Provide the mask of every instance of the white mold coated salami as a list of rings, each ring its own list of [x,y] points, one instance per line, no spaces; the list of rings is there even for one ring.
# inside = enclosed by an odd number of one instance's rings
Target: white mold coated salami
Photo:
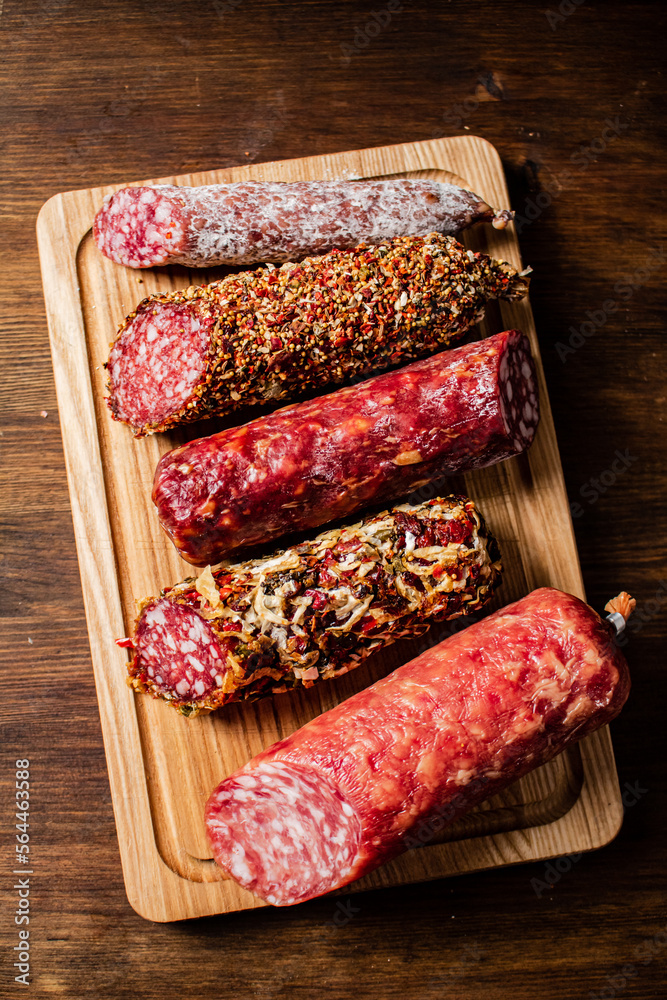
[[[550,588],[542,588],[449,638],[263,752],[221,783],[211,796],[206,809],[206,825],[216,862],[237,882],[274,906],[294,904],[351,883],[409,848],[428,842],[442,827],[613,718],[625,702],[629,689],[627,662],[612,640],[612,628],[581,600]]]
[[[484,605],[501,578],[498,548],[475,505],[465,497],[451,496],[417,505],[403,504],[344,528],[333,529],[289,549],[241,563],[226,563],[141,602],[133,637],[120,643],[135,648],[128,675],[132,686],[169,702],[184,715],[191,716],[243,700],[251,700],[342,675],[360,664],[367,655],[401,637],[416,637],[435,622],[471,613]]]
[[[132,426],[139,436],[216,414],[225,414],[243,405],[261,405],[317,392],[328,383],[339,383],[447,348],[482,316],[488,299],[520,300],[528,290],[528,271],[518,273],[511,265],[465,249],[450,237],[431,234],[426,237],[402,237],[379,245],[339,251],[276,268],[269,266],[225,277],[214,283],[146,298],[120,327],[106,366],[109,378],[109,404],[113,417]]]
[[[484,340],[460,347],[319,398],[279,410],[247,424],[190,442],[162,456],[155,473],[153,496],[161,523],[185,560],[197,565],[212,563],[241,548],[263,544],[288,533],[307,530],[349,516],[364,507],[393,501],[440,477],[486,466],[523,452],[532,441],[539,420],[536,376],[527,338],[518,331],[506,331]]]
[[[453,234],[479,221],[492,222],[495,228],[504,228],[513,215],[508,211],[495,212],[478,196],[463,188],[430,180],[392,179],[363,181],[242,182],[195,187],[162,185],[124,188],[107,197],[96,216],[93,231],[98,250],[117,263],[137,268],[176,264],[199,268],[223,264],[241,265],[296,260],[334,248],[347,249],[362,242],[375,243],[401,235]]]

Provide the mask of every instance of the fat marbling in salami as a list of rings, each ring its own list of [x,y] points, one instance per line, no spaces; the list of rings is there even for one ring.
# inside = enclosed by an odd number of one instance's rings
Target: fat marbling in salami
[[[457,348],[316,399],[285,408],[251,422],[181,446],[163,456],[155,473],[153,496],[162,525],[186,561],[199,565],[215,562],[231,552],[352,515],[365,506],[390,502],[441,477],[483,467],[520,453],[531,444],[538,422],[537,381],[527,338],[518,331],[506,331],[487,339]]]
[[[323,385],[342,382],[447,348],[481,317],[488,299],[520,300],[528,290],[528,270],[520,273],[509,264],[466,250],[452,238],[431,233],[428,237],[401,237],[379,245],[331,253],[304,261],[230,275],[214,283],[146,298],[120,327],[106,366],[109,380],[108,403],[114,418],[131,425],[139,436],[216,414],[224,414],[244,405],[264,405],[320,391]]]
[[[483,220],[503,229],[512,216],[510,211],[495,212],[476,194],[451,184],[415,179],[345,181],[243,182],[194,187],[162,185],[123,188],[106,198],[95,218],[93,232],[99,251],[117,263],[137,268],[174,264],[203,268],[218,264],[240,265],[296,260],[334,248],[347,249],[362,242],[377,243],[395,236],[455,233]]]
[[[210,797],[206,810],[206,825],[216,862],[240,884],[273,905],[291,905],[344,886],[412,847],[427,842],[446,824],[616,716],[626,699],[630,685],[626,661],[612,638],[612,628],[580,599],[550,588],[539,589],[451,637],[272,746],[223,781]]]

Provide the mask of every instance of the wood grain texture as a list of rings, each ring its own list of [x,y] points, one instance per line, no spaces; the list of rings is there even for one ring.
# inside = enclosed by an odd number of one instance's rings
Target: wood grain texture
[[[664,268],[649,269],[664,235],[665,98],[661,47],[666,17],[660,4],[588,0],[552,31],[541,6],[525,2],[410,4],[364,47],[344,53],[381,3],[275,3],[250,0],[226,12],[212,3],[113,1],[4,0],[0,28],[3,51],[2,292],[1,397],[3,580],[2,844],[12,844],[13,760],[31,755],[36,785],[31,819],[35,850],[33,996],[107,997],[393,997],[578,998],[603,990],[628,962],[635,966],[619,996],[644,1000],[664,997],[667,949],[635,958],[665,924],[664,646],[665,573]],[[333,932],[331,901],[316,901],[290,912],[249,912],[172,925],[147,923],[130,910],[123,886],[83,611],[34,234],[35,219],[43,202],[55,192],[146,177],[468,133],[487,137],[501,153],[513,206],[536,217],[520,233],[522,254],[536,268],[531,295],[570,501],[581,505],[574,526],[589,601],[597,606],[621,585],[636,594],[640,614],[626,650],[635,682],[630,701],[612,729],[621,786],[639,786],[618,837],[608,848],[583,856],[539,899],[529,881],[546,877],[544,862],[357,895],[353,919]],[[619,308],[563,362],[557,348],[610,298]],[[3,877],[3,955],[15,944],[13,881]],[[611,485],[600,482],[619,449],[635,460]],[[628,126],[599,151],[606,117]],[[629,299],[613,285],[645,268]]]

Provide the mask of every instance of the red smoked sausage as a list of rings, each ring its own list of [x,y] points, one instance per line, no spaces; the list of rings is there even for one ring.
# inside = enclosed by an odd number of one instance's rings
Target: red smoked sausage
[[[344,886],[412,847],[426,842],[446,824],[617,716],[630,690],[627,663],[612,639],[612,628],[581,600],[550,588],[542,588],[451,637],[264,751],[221,783],[210,798],[206,810],[206,825],[216,862],[239,883],[273,905],[291,905]]]
[[[365,506],[391,501],[442,476],[486,466],[522,452],[531,444],[538,422],[537,382],[527,339],[518,331],[506,331],[480,342],[458,348],[316,399],[286,408],[246,424],[185,445],[163,456],[156,470],[153,492],[161,523],[186,561],[200,565],[215,562],[236,549],[267,542],[290,532],[306,530],[352,514]]]

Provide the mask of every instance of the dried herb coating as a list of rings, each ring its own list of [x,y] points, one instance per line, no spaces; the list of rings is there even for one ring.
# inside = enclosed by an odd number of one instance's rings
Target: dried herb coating
[[[425,237],[400,237],[378,245],[328,253],[302,261],[230,275],[214,283],[146,298],[120,327],[106,366],[109,374],[109,405],[114,418],[130,424],[139,436],[212,415],[228,413],[241,406],[266,404],[321,390],[328,383],[338,383],[426,355],[449,346],[483,315],[484,304],[490,299],[520,300],[528,290],[528,270],[519,273],[511,265],[465,249],[452,238],[433,233]]]
[[[141,602],[132,640],[121,640],[121,645],[133,645],[135,652],[129,667],[129,683],[136,689],[166,700],[185,715],[194,716],[232,702],[255,699],[344,674],[358,665],[371,651],[401,638],[421,635],[431,623],[467,614],[483,606],[500,580],[501,567],[497,544],[472,500],[454,495],[417,505],[402,504],[351,526],[326,531],[309,541],[267,557],[234,564],[224,563]]]

